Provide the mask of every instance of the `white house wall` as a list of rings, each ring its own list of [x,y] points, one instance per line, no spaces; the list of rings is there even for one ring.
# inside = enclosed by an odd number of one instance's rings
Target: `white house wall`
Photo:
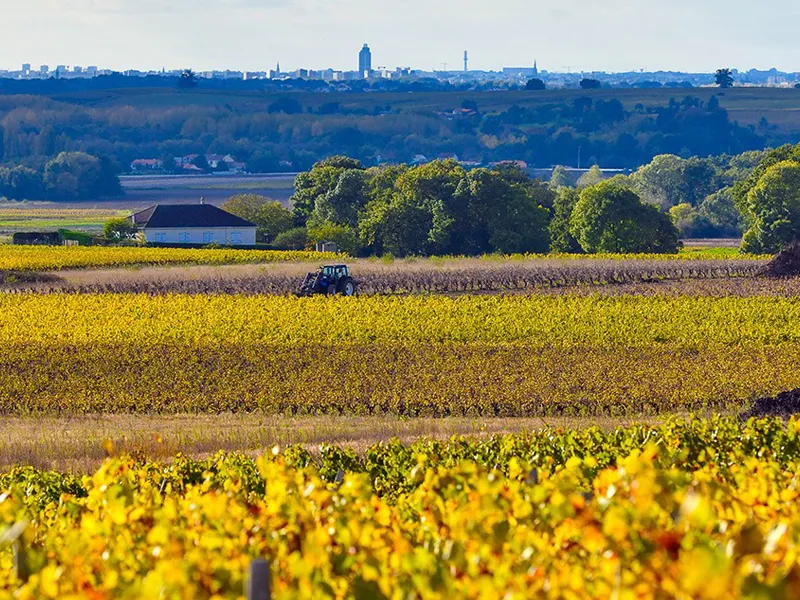
[[[214,243],[222,245],[256,245],[256,228],[241,228],[147,228],[143,230],[146,241],[151,243],[188,244],[207,244]]]

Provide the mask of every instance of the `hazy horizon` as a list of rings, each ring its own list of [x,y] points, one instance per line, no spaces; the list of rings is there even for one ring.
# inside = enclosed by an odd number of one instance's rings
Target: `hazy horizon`
[[[769,13],[759,6],[714,0],[701,3],[684,0],[607,0],[602,7],[585,0],[542,0],[537,7],[524,0],[498,0],[489,5],[440,0],[436,3],[408,0],[404,4],[359,0],[172,0],[166,8],[157,0],[27,0],[24,6],[14,0],[1,0],[5,24],[3,68],[15,68],[29,62],[35,70],[41,65],[96,65],[102,68],[145,70],[191,68],[198,70],[227,69],[261,71],[273,68],[278,61],[286,72],[298,68],[356,70],[358,50],[367,42],[373,50],[373,66],[404,67],[427,70],[461,70],[463,50],[469,50],[471,70],[498,70],[505,66],[530,66],[536,58],[540,68],[552,71],[658,71],[711,72],[718,68],[800,71],[800,46],[792,41],[794,17],[800,17],[800,7],[786,0],[773,0]]]

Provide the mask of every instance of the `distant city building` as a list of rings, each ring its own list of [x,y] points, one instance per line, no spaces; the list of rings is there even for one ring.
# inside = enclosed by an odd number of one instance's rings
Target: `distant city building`
[[[41,65],[39,71],[41,75],[48,75],[49,73],[49,66],[47,65]]]
[[[22,73],[24,76],[28,76],[30,74],[31,70],[31,65],[27,63],[26,63],[22,65]]]
[[[519,77],[534,78],[539,76],[539,73],[537,61],[534,61],[533,67],[503,67],[503,74],[512,77]]]
[[[365,43],[362,49],[359,54],[359,75],[362,77],[369,77],[372,70],[372,55],[369,46]]]

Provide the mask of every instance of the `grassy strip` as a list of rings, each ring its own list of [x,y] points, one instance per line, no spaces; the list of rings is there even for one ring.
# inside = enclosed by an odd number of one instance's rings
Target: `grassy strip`
[[[371,445],[390,439],[399,439],[406,444],[421,439],[446,440],[455,435],[476,437],[536,430],[546,426],[573,428],[596,426],[609,429],[630,423],[629,419],[594,417],[513,418],[427,418],[409,419],[391,416],[369,417],[340,417],[320,416],[290,417],[260,413],[224,413],[215,415],[185,414],[167,416],[151,415],[90,415],[70,417],[6,417],[0,421],[0,469],[29,465],[39,468],[84,473],[97,469],[107,456],[108,441],[116,453],[131,453],[149,460],[170,460],[177,454],[198,459],[207,457],[219,451],[239,452],[255,456],[274,446],[301,444],[314,453],[322,444],[339,444],[363,454]]]

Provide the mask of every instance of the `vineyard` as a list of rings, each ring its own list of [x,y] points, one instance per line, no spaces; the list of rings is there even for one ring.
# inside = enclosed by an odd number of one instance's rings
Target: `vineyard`
[[[752,258],[726,259],[692,259],[662,260],[646,258],[624,261],[606,258],[554,258],[531,257],[516,259],[426,259],[385,263],[367,260],[348,261],[359,282],[359,292],[363,295],[432,294],[491,294],[513,292],[534,292],[578,286],[616,286],[651,282],[749,279],[764,266],[766,261]],[[36,277],[18,277],[13,289],[19,291],[89,293],[203,294],[257,294],[288,295],[295,292],[305,273],[315,267],[315,263],[276,263],[257,265],[234,265],[210,267],[187,267],[73,271]]]
[[[0,476],[0,522],[0,596],[10,598],[161,598],[242,599],[246,567],[256,556],[269,559],[275,598],[712,598],[793,598],[800,594],[800,495],[796,474],[800,468],[800,421],[718,419],[675,421],[656,427],[638,426],[606,432],[596,429],[564,432],[548,429],[534,433],[477,440],[377,444],[361,454],[325,445],[315,457],[299,446],[274,451],[255,460],[238,455],[221,455],[200,462],[181,457],[168,464],[147,463],[126,456],[109,459],[94,475],[83,477],[19,468]]]
[[[329,260],[339,260],[340,255],[301,251],[241,250],[223,249],[159,248],[151,247],[99,247],[20,246],[0,245],[0,271],[23,272],[58,271],[66,269],[97,268],[155,265],[163,266],[192,264],[209,265]]]
[[[24,295],[0,294],[0,370],[0,411],[5,414],[50,413],[170,413],[263,411],[279,414],[308,414],[440,416],[454,415],[517,416],[566,414],[627,415],[714,409],[740,409],[753,399],[800,387],[800,328],[800,303],[794,298],[766,297],[692,298],[688,297],[466,296],[455,299],[439,296],[336,298],[297,298],[276,296],[128,295]]]
[[[800,419],[789,416],[800,407],[800,279],[760,278],[767,257],[693,249],[671,256],[504,256],[366,260],[331,254],[213,249],[0,247],[0,599],[243,599],[248,567],[256,557],[269,560],[273,598],[568,598],[572,599],[699,598],[786,599],[800,597]],[[359,280],[359,298],[292,295],[305,272],[324,262],[346,260]]]

